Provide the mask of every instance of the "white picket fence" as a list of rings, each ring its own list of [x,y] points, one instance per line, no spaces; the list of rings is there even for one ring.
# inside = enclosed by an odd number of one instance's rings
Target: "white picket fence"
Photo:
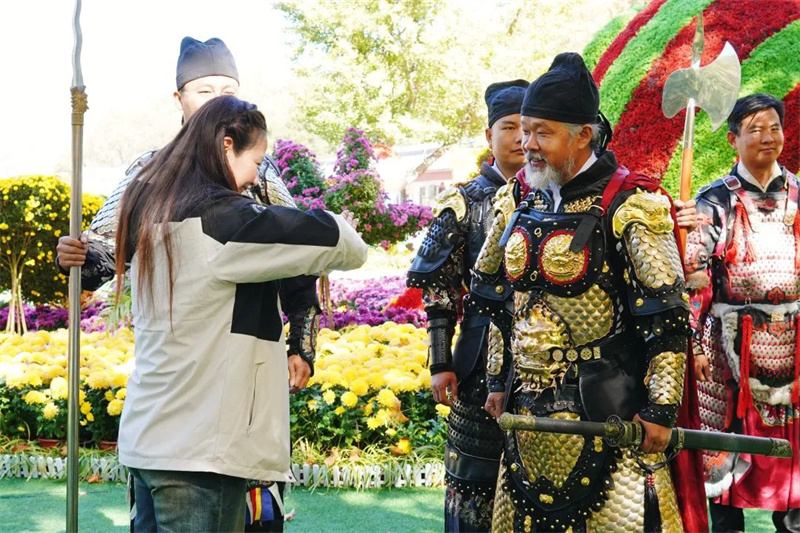
[[[292,464],[292,471],[296,479],[295,484],[300,486],[317,487],[370,489],[416,487],[441,487],[444,482],[444,465],[440,462],[429,462],[418,464],[356,465],[327,467],[326,465]],[[61,479],[66,476],[67,458],[18,453],[0,455],[0,478],[32,478]],[[79,470],[81,479],[87,479],[94,476],[106,482],[126,482],[128,477],[127,468],[119,464],[115,456],[108,455],[103,457],[88,456],[81,459]]]

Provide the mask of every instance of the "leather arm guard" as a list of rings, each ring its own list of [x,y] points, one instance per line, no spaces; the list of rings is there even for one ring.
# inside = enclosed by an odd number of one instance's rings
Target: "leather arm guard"
[[[98,239],[89,241],[88,249],[85,262],[81,269],[81,289],[87,291],[95,291],[105,283],[114,278],[116,271],[115,256],[113,244],[109,245],[104,240]],[[65,275],[69,275],[69,270],[60,266],[56,258],[56,265],[60,272]]]
[[[312,377],[314,369],[316,338],[319,327],[319,305],[316,290],[317,276],[297,276],[282,280],[279,293],[282,308],[289,321],[289,331],[287,339],[287,356],[298,355],[310,365]]]
[[[452,341],[455,330],[455,316],[446,316],[442,315],[428,318],[429,350],[428,362],[431,375],[447,371],[452,372],[454,371],[452,352]]]
[[[314,374],[315,350],[317,334],[319,329],[319,313],[317,307],[310,307],[304,312],[295,312],[288,315],[289,323],[289,334],[287,340],[287,356],[298,355],[310,366],[312,377]]]
[[[628,285],[628,302],[637,332],[645,346],[646,373],[644,382],[648,392],[648,404],[638,413],[642,419],[667,427],[674,425],[683,395],[686,354],[690,334],[688,296],[685,291],[682,262],[673,231],[674,226],[670,213],[670,204],[667,196],[641,190],[628,198],[615,213],[613,220],[614,237],[620,238],[624,248],[623,259],[625,263],[624,277]]]

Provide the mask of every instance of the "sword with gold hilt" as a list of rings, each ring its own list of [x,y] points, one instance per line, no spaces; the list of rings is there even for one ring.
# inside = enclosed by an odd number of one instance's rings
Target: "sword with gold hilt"
[[[602,437],[608,445],[616,447],[639,447],[643,440],[643,428],[640,423],[621,420],[618,416],[613,415],[605,422],[577,421],[503,413],[498,420],[499,426],[505,431],[517,430],[576,435],[587,437]],[[684,429],[676,427],[672,429],[669,445],[676,453],[683,449],[745,453],[782,458],[792,458],[792,449],[788,440],[782,439],[744,436],[734,434]]]
[[[691,67],[677,70],[670,75],[665,82],[662,97],[662,111],[667,118],[671,118],[684,108],[686,110],[682,149],[679,198],[683,202],[690,200],[694,150],[695,107],[699,107],[706,111],[711,121],[712,131],[717,129],[725,122],[737,100],[741,79],[741,66],[737,55],[730,43],[726,42],[719,56],[713,62],[703,67],[699,66],[704,46],[704,30],[701,12],[698,18],[692,45]],[[686,231],[682,228],[679,233],[680,237],[680,249],[684,249],[686,238]]]

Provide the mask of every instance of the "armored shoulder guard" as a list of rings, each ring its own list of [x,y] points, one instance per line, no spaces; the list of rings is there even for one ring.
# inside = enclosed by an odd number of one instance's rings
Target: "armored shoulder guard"
[[[466,197],[459,184],[444,191],[437,196],[435,205],[432,209],[433,214],[436,218],[448,209],[452,210],[456,217],[457,222],[463,221],[468,211],[468,205]]]
[[[635,194],[630,195],[615,212],[612,221],[612,229],[615,237],[619,239],[624,235],[626,229],[634,223],[639,223],[655,234],[667,234],[672,232],[674,228],[674,222],[670,213],[670,202],[668,197],[658,192],[653,192],[638,190]]]
[[[696,199],[698,203],[703,201],[723,207],[727,212],[730,207],[731,190],[729,186],[732,182],[729,181],[727,185],[725,178],[720,178],[700,188],[697,194]]]
[[[263,205],[273,205],[289,207],[296,207],[296,204],[281,177],[281,173],[277,166],[269,156],[265,156],[258,168],[256,181],[247,191],[249,196]]]
[[[515,190],[515,186],[517,182],[516,177],[509,179],[508,183],[499,189],[493,200],[493,211],[495,215],[501,212],[504,216],[506,221],[508,221],[516,208]]]
[[[108,239],[109,244],[113,245],[117,229],[118,209],[123,195],[128,186],[146,164],[152,159],[156,152],[156,150],[146,152],[138,157],[128,168],[125,173],[125,177],[120,181],[114,190],[105,201],[96,214],[90,225],[90,231],[97,236]]]
[[[432,222],[415,258],[409,270],[408,279],[408,286],[415,287],[422,287],[427,276],[442,266],[453,251],[459,239],[458,232],[457,216],[452,209],[447,209]]]

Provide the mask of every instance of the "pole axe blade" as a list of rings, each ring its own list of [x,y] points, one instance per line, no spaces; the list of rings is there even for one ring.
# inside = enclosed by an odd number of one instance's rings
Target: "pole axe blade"
[[[704,109],[711,119],[712,131],[716,130],[728,117],[737,99],[741,80],[741,66],[737,55],[730,43],[726,42],[720,55],[711,63],[704,67],[700,67],[700,61],[704,45],[704,33],[701,12],[697,22],[692,48],[692,61],[690,67],[675,71],[666,80],[662,95],[662,111],[667,118],[672,118],[682,109],[686,109],[681,167],[680,200],[686,202],[691,198],[691,182],[693,162],[695,110],[696,106]],[[680,229],[680,249],[686,243],[686,230]]]

